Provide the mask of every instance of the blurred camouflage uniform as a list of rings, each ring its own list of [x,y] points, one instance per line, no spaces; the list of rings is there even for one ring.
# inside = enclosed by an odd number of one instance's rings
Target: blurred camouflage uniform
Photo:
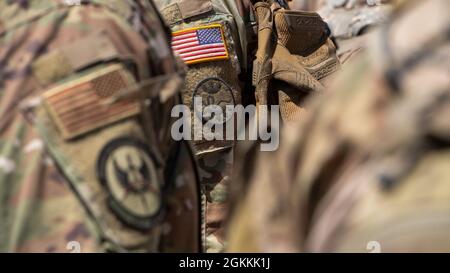
[[[29,1],[0,1],[0,252],[66,252],[71,251],[92,252],[115,251],[124,252],[199,251],[199,215],[198,180],[193,156],[187,143],[173,142],[168,133],[170,129],[170,110],[180,99],[177,92],[183,81],[177,64],[169,47],[170,36],[151,1],[96,0],[84,1],[31,0]]]
[[[448,252],[450,239],[450,189],[449,185],[450,173],[450,80],[448,73],[450,66],[450,3],[446,0],[406,1],[393,16],[394,20],[371,36],[371,48],[344,71],[332,86],[334,91],[324,100],[317,100],[307,121],[298,126],[284,129],[280,150],[271,154],[248,153],[240,156],[248,163],[242,166],[247,183],[236,192],[237,200],[229,231],[231,251],[368,252],[372,251],[391,252]]]
[[[318,12],[329,25],[333,36],[338,44],[338,56],[342,63],[346,63],[351,57],[367,46],[367,33],[369,29],[379,25],[386,21],[392,9],[392,3],[396,0],[328,0],[323,2],[321,7],[318,7]]]

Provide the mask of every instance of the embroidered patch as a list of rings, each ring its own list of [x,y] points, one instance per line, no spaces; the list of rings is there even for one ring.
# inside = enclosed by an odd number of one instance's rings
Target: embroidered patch
[[[175,24],[175,23],[180,21],[183,20],[183,17],[180,9],[178,3],[174,3],[170,5],[161,10],[161,13],[165,20],[168,24]]]
[[[109,142],[103,149],[97,162],[98,179],[109,192],[108,205],[121,221],[129,225],[136,228],[145,230],[151,228],[162,210],[162,200],[161,185],[158,179],[157,171],[154,159],[147,145],[138,139],[131,137],[122,137]]]
[[[44,104],[52,119],[56,124],[64,139],[71,139],[96,129],[139,113],[140,108],[138,103],[125,101],[109,105],[103,103],[109,98],[131,85],[135,82],[132,75],[120,65],[113,65],[111,66],[89,74],[85,76],[56,87],[44,93],[43,98]]]
[[[229,55],[225,39],[223,28],[220,24],[213,24],[215,25],[204,26],[186,29],[184,30],[173,32],[172,47],[175,52],[178,53],[186,64],[192,64],[217,60],[225,60],[229,58]]]
[[[235,100],[232,89],[225,81],[220,78],[216,77],[213,77],[202,80],[197,86],[193,94],[193,105],[196,98],[202,98],[202,107],[204,108],[211,105],[215,105],[219,106],[222,110],[222,114],[219,116],[214,116],[209,119],[207,119],[204,117],[202,112],[198,111],[196,113],[197,117],[207,123],[210,119],[214,123],[219,124],[224,123],[231,119],[233,115],[233,108],[227,108],[227,106],[235,106]],[[202,109],[197,107],[195,108]]]

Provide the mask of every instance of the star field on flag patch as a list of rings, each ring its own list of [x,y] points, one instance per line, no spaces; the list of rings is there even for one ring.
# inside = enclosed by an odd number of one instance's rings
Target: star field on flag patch
[[[203,62],[228,59],[229,55],[224,38],[222,26],[217,24],[213,25],[205,26],[178,31],[173,33],[172,46],[173,50],[180,55],[180,56],[186,64],[193,64]]]

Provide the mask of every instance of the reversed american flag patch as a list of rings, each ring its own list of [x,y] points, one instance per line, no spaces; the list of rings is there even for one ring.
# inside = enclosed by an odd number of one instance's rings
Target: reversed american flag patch
[[[180,56],[186,64],[192,64],[216,60],[228,59],[229,57],[222,26],[219,24],[213,24],[215,25],[204,26],[177,31],[173,33],[172,46],[174,51],[180,55]]]

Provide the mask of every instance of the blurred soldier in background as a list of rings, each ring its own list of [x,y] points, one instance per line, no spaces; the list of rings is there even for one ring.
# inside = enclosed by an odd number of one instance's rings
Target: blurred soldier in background
[[[450,66],[450,3],[446,0],[402,1],[391,22],[371,36],[371,48],[349,65],[332,85],[333,92],[324,100],[315,100],[308,120],[297,126],[284,128],[280,151],[273,153],[243,153],[242,174],[246,185],[233,193],[237,196],[229,231],[229,251],[252,251],[263,252],[286,251],[323,252],[395,252],[399,251],[448,252],[450,239],[450,168],[450,80],[448,73]]]
[[[375,27],[379,26],[386,21],[392,9],[392,4],[397,0],[294,0],[288,3],[293,10],[315,11],[319,13],[329,26],[334,40],[338,46],[338,56],[343,65],[352,57],[363,49],[367,47],[367,33]]]
[[[291,0],[293,1],[289,1],[289,5],[292,10],[312,11],[316,11],[321,7],[323,7],[326,3],[327,0]]]
[[[137,251],[141,252],[176,251],[198,252],[200,247],[198,181],[195,164],[190,148],[186,143],[172,141],[170,134],[170,109],[179,102],[178,88],[184,83],[182,73],[170,49],[170,35],[151,1],[95,0],[87,1],[40,0],[0,1],[0,252],[68,252]]]

